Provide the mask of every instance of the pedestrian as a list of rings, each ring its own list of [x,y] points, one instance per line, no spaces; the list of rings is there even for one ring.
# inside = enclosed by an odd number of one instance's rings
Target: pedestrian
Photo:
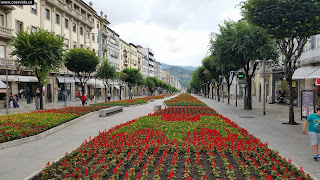
[[[110,102],[111,96],[110,92],[108,92],[107,95],[108,102]]]
[[[14,97],[13,102],[14,100],[14,106],[15,108],[19,108],[19,98],[17,94],[15,94]]]
[[[83,94],[80,99],[81,99],[83,107],[85,105],[86,101],[86,96],[87,95]]]
[[[10,108],[13,108],[14,106],[14,102],[13,101],[14,99],[11,93],[9,99],[10,104]]]
[[[306,122],[304,124],[302,131],[303,135],[304,133],[305,135],[307,126],[308,126],[308,132],[311,142],[312,149],[314,154],[313,158],[316,160],[319,158],[320,158],[320,156],[318,153],[318,146],[320,143],[320,107],[317,107],[317,112],[309,115]]]

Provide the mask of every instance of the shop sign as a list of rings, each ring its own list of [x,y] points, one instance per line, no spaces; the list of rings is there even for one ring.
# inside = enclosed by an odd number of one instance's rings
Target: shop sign
[[[315,84],[316,86],[320,86],[320,78],[318,78],[317,80],[316,78]]]
[[[307,90],[302,90],[301,93],[301,119],[303,118],[307,118],[309,115],[315,113],[315,96],[313,91]]]

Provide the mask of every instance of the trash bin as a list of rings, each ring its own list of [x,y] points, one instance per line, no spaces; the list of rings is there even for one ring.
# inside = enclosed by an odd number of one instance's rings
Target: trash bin
[[[39,110],[40,108],[40,101],[39,96],[36,96],[35,99],[35,104],[36,110]]]

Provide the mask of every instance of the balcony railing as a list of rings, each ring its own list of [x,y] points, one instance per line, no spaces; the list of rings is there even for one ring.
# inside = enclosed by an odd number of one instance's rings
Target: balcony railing
[[[12,36],[13,29],[8,28],[3,26],[0,26],[0,36],[6,38],[11,38]]]

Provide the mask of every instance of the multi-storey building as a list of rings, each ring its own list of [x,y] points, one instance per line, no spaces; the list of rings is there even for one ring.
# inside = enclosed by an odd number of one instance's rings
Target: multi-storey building
[[[142,46],[138,45],[137,46],[138,50],[142,53],[144,57],[144,61],[142,65],[142,72],[144,77],[155,77],[154,72],[154,63],[155,65],[154,53],[152,49],[148,48],[143,48]]]
[[[158,69],[158,79],[162,80],[162,66],[161,62],[157,62],[158,66],[157,65]]]
[[[158,72],[158,63],[155,59],[154,64],[154,77],[155,77],[159,79]]]
[[[142,68],[143,54],[138,50],[137,49],[138,59],[138,66],[137,64],[139,71],[140,69],[141,74],[142,72]]]
[[[130,53],[130,48],[129,44],[124,41],[125,40],[120,39],[120,63],[121,67],[120,70],[122,70],[126,68],[129,68],[130,66],[130,56],[129,51]]]
[[[119,36],[111,30],[108,30],[107,26],[109,23],[101,11],[100,17],[92,7],[92,3],[87,4],[80,0],[35,0],[35,4],[31,6],[0,6],[0,61],[1,71],[0,80],[5,80],[5,68],[2,66],[7,62],[9,65],[9,93],[21,95],[22,99],[32,100],[32,97],[34,97],[37,80],[33,72],[23,67],[18,67],[16,57],[11,57],[12,47],[8,45],[12,37],[17,32],[22,29],[25,30],[29,27],[32,30],[36,31],[39,27],[65,36],[65,49],[80,48],[89,49],[95,51],[102,58],[107,58],[107,36],[109,36],[110,46],[110,53],[112,49],[112,58],[110,58],[115,66],[119,68],[119,60],[115,57],[119,54],[116,50],[119,45]],[[43,89],[44,102],[55,102],[63,100],[63,90],[66,90],[68,100],[75,100],[81,90],[79,84],[79,80],[73,77],[73,73],[64,68],[60,68],[58,72],[51,72],[49,75],[49,82]],[[99,88],[103,87],[102,82],[98,80],[93,83],[93,79],[89,79],[85,92],[88,94],[93,94],[94,85]],[[4,94],[0,92],[0,98],[3,98]]]
[[[138,50],[136,46],[132,43],[129,43],[130,49],[130,68],[136,69],[140,69],[138,67]]]
[[[108,50],[107,49],[108,54],[107,57],[109,60],[111,62],[118,72],[120,71],[120,39],[118,34],[114,31],[108,27],[106,27],[107,29],[108,36],[107,40],[107,44]]]
[[[162,71],[162,81],[171,85],[171,86],[181,90],[181,85],[176,78],[171,75],[170,74],[170,73],[166,71]]]

